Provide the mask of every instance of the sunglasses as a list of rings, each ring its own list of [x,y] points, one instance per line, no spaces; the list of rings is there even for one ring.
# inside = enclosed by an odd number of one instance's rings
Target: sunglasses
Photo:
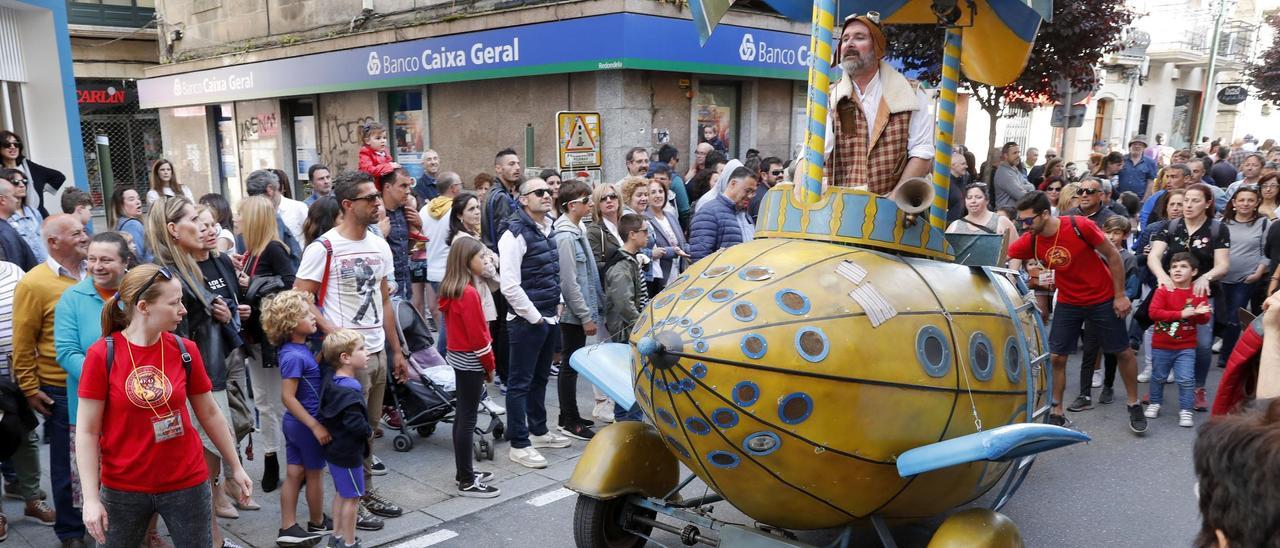
[[[1034,222],[1039,215],[1032,215],[1034,216],[1023,218],[1018,218],[1018,221],[1025,227],[1030,227]]]
[[[617,200],[618,200],[618,195],[616,194],[609,194],[602,197],[602,201]]]
[[[534,195],[539,198],[543,198],[549,195],[551,191],[547,188],[539,188],[524,193],[523,196]]]
[[[1060,192],[1063,188],[1059,186],[1054,186],[1052,187],[1048,187],[1047,190],[1049,192]]]
[[[371,203],[377,201],[381,201],[382,198],[381,194],[375,193],[351,199],[351,201],[367,201]]]
[[[23,145],[19,142],[15,141],[9,141],[0,145],[0,148],[10,148],[21,149]]]
[[[1083,196],[1097,194],[1101,193],[1103,191],[1100,189],[1079,189],[1077,192],[1077,196]]]
[[[590,200],[590,196],[588,195],[573,200],[565,201],[566,206],[572,204],[579,203],[584,205],[588,205]]]
[[[780,176],[784,174],[784,170],[774,170],[769,173],[773,176]]]
[[[167,280],[173,279],[171,271],[165,267],[161,267],[149,279],[135,295],[133,305],[136,307],[143,296],[161,275]]]

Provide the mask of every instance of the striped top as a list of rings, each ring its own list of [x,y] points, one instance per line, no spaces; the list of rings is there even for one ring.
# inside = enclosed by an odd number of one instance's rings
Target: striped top
[[[484,368],[479,358],[479,353],[470,351],[449,350],[445,357],[446,363],[455,369],[462,371],[483,372]]]
[[[13,351],[12,327],[14,291],[17,283],[24,274],[20,267],[12,263],[0,261],[0,376],[7,378],[12,378],[11,363],[10,359]]]

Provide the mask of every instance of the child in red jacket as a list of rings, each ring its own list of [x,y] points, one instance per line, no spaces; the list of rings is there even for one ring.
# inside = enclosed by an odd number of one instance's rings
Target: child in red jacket
[[[444,316],[444,324],[448,329],[446,362],[454,368],[456,379],[456,414],[453,424],[453,436],[458,494],[467,497],[492,498],[500,495],[499,488],[485,484],[493,478],[493,473],[474,471],[472,460],[472,438],[485,381],[492,379],[495,361],[491,346],[492,340],[477,289],[471,283],[473,277],[484,273],[483,244],[473,238],[458,238],[453,243],[448,255],[445,274],[439,288],[439,309]]]
[[[1211,309],[1206,296],[1196,296],[1191,284],[1197,272],[1197,260],[1187,252],[1179,252],[1171,258],[1169,273],[1175,287],[1171,289],[1162,286],[1155,289],[1149,310],[1150,317],[1155,322],[1152,343],[1152,360],[1153,370],[1150,382],[1149,403],[1144,414],[1149,419],[1157,418],[1161,407],[1163,396],[1163,386],[1172,367],[1179,389],[1179,427],[1193,427],[1194,375],[1197,325],[1209,322]]]
[[[400,167],[392,158],[387,149],[388,138],[386,130],[380,123],[372,121],[361,125],[360,129],[363,146],[359,152],[359,170],[371,175],[375,181],[381,181],[382,176],[387,174]]]

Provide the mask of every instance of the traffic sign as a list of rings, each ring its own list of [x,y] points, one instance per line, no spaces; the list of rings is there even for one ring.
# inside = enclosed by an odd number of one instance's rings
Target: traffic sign
[[[1082,127],[1087,107],[1084,105],[1072,105],[1069,119],[1067,118],[1065,106],[1061,105],[1055,105],[1052,112],[1051,123],[1051,127],[1070,127],[1075,128]]]
[[[563,111],[557,113],[557,144],[559,169],[564,169],[600,167],[602,163],[601,140],[601,116],[599,112],[573,112]]]

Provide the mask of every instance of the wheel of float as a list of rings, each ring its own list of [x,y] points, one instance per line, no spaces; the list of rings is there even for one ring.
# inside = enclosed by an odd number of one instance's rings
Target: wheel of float
[[[410,436],[403,434],[397,434],[393,440],[393,447],[396,452],[407,452],[411,450],[413,446],[413,440]]]
[[[630,506],[624,498],[603,500],[583,495],[579,495],[575,510],[574,521],[574,533],[575,543],[578,548],[638,548],[645,545],[647,540],[643,537],[629,531],[636,531],[646,536],[650,534],[652,527],[635,523],[623,523],[631,516],[641,516],[653,519],[657,514],[653,511]]]
[[[436,424],[430,424],[432,425],[419,426],[416,431],[417,431],[418,435],[424,438],[428,437],[432,435],[436,429]]]

